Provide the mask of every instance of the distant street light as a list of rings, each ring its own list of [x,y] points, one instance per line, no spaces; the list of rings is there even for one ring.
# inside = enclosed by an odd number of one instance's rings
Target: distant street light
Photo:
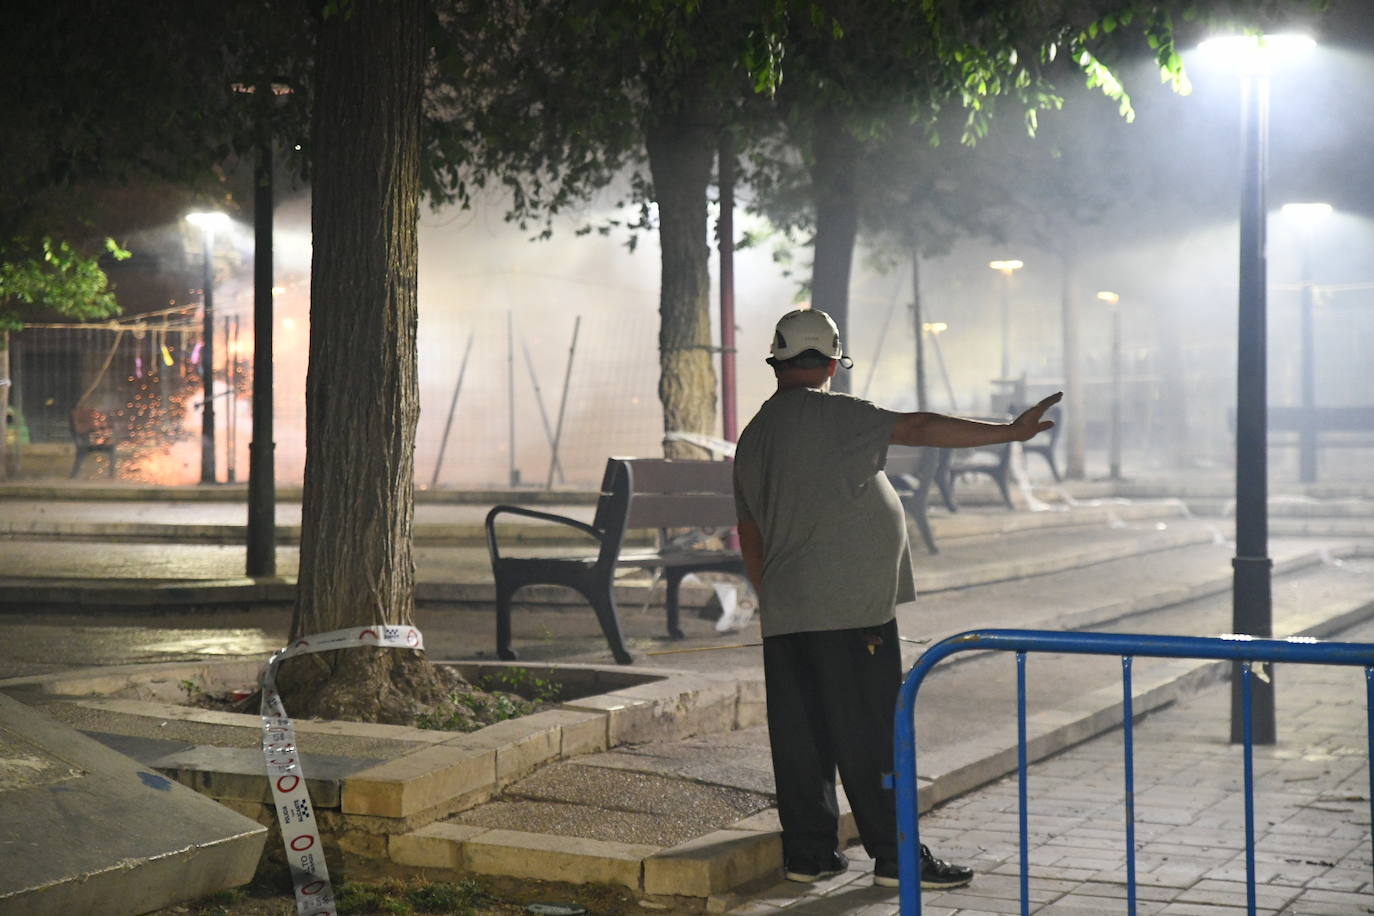
[[[187,213],[186,221],[201,230],[203,243],[203,290],[202,341],[199,367],[202,383],[201,484],[217,483],[215,447],[214,384],[213,371],[214,364],[213,273],[213,251],[216,230],[227,227],[230,221],[225,213],[213,211]]]
[[[937,359],[949,402],[949,408],[951,412],[957,411],[956,400],[946,365],[939,339],[939,335],[948,330],[948,324],[944,322],[923,322],[922,327],[923,333],[929,335],[933,344]]]
[[[1001,300],[1001,357],[1000,378],[1005,380],[1010,379],[1009,351],[1010,345],[1009,293],[1013,274],[1025,265],[1020,259],[992,260],[988,266],[1002,274],[1004,278]]]
[[[1308,51],[1316,44],[1306,36],[1248,35],[1208,39],[1199,48],[1208,58],[1239,70],[1242,75],[1242,190],[1241,194],[1236,427],[1236,555],[1233,560],[1233,631],[1267,639],[1272,636],[1271,560],[1267,554],[1267,440],[1266,265],[1265,256],[1269,78],[1272,59]],[[1273,744],[1276,740],[1272,670],[1269,677],[1252,678],[1252,735],[1256,744]],[[1244,706],[1239,663],[1232,668],[1231,742],[1244,742]]]
[[[1297,223],[1300,231],[1301,289],[1300,365],[1301,379],[1301,401],[1303,420],[1299,435],[1299,478],[1302,483],[1316,482],[1317,476],[1317,443],[1315,418],[1314,287],[1311,262],[1313,238],[1318,226],[1332,211],[1332,205],[1325,203],[1289,203],[1281,207],[1281,213]]]
[[[1109,455],[1109,475],[1112,480],[1121,480],[1122,377],[1122,350],[1121,317],[1119,305],[1120,297],[1117,293],[1109,291],[1099,291],[1095,298],[1110,305],[1111,321],[1111,346],[1112,392]]]

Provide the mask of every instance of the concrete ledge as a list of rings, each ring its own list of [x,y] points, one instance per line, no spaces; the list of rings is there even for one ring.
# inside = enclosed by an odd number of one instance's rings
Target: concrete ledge
[[[465,869],[476,873],[575,883],[608,883],[639,890],[642,885],[643,860],[658,851],[655,847],[571,837],[553,836],[509,830],[487,830],[462,842],[462,862]]]
[[[644,892],[651,894],[703,897],[734,888],[777,871],[782,861],[781,833],[724,829],[668,848],[644,860]]]

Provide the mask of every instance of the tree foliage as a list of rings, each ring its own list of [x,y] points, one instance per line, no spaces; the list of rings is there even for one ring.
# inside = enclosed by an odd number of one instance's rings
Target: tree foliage
[[[26,320],[41,310],[48,310],[77,319],[95,319],[117,314],[121,309],[98,257],[82,254],[66,242],[45,237],[31,245],[11,243],[0,250],[0,333],[18,330]],[[105,254],[115,260],[125,260],[131,255],[108,237],[104,242]]]

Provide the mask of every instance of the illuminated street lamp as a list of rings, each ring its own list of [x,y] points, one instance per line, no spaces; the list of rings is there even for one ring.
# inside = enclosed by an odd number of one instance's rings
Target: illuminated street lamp
[[[1308,51],[1316,44],[1306,36],[1248,35],[1208,39],[1199,48],[1209,59],[1238,69],[1242,75],[1242,189],[1241,193],[1236,426],[1236,554],[1233,560],[1233,631],[1267,639],[1272,636],[1271,560],[1267,554],[1267,399],[1265,219],[1266,215],[1265,186],[1267,162],[1269,74],[1273,59]],[[1273,676],[1252,679],[1252,735],[1256,744],[1271,744],[1276,741]],[[1231,742],[1244,742],[1244,706],[1239,663],[1234,664],[1232,676]]]
[[[1002,274],[1004,278],[1001,300],[1001,356],[1000,379],[1010,379],[1009,350],[1009,293],[1013,274],[1025,265],[1021,260],[1011,259],[990,261],[988,266]]]
[[[1001,355],[1000,378],[1010,379],[1010,367],[1009,358],[1010,342],[1009,295],[1013,274],[1025,264],[1019,259],[991,260],[988,266],[1002,274],[1004,278],[1001,299]]]
[[[203,211],[186,214],[186,221],[201,230],[203,243],[203,276],[202,341],[199,366],[202,383],[201,484],[217,483],[215,448],[214,382],[213,375],[214,358],[213,287],[213,250],[216,231],[228,227],[229,217],[221,212]]]
[[[1122,350],[1121,317],[1119,305],[1120,297],[1117,293],[1109,291],[1099,291],[1095,298],[1110,305],[1111,321],[1111,345],[1112,391],[1109,456],[1109,475],[1112,480],[1121,480],[1122,376]]]
[[[1299,435],[1299,478],[1302,483],[1312,483],[1317,479],[1317,460],[1315,412],[1314,303],[1315,293],[1311,265],[1312,242],[1317,226],[1332,213],[1332,205],[1325,203],[1289,203],[1281,207],[1281,213],[1298,224],[1301,237],[1301,303],[1300,354],[1302,424]]]
[[[923,322],[922,327],[923,334],[929,335],[934,348],[949,402],[949,408],[952,413],[958,410],[953,389],[948,373],[939,338],[940,334],[948,330],[948,324],[944,322]]]

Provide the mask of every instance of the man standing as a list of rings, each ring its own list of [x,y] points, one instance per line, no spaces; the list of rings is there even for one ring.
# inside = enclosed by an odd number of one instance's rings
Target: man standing
[[[770,739],[783,840],[785,876],[792,881],[811,882],[845,871],[848,861],[838,849],[837,767],[865,848],[875,860],[874,884],[898,886],[895,803],[881,776],[892,769],[894,712],[902,674],[894,604],[915,599],[905,516],[898,498],[883,472],[889,444],[952,448],[1027,440],[1053,425],[1041,417],[1062,395],[1047,398],[1009,424],[984,423],[924,412],[894,413],[857,397],[828,391],[837,364],[853,365],[842,349],[836,325],[823,310],[797,308],[778,320],[769,358],[778,386],[740,436],[734,470],[741,553],[760,602]],[[947,888],[969,884],[973,870],[939,860],[922,846],[922,887]]]

